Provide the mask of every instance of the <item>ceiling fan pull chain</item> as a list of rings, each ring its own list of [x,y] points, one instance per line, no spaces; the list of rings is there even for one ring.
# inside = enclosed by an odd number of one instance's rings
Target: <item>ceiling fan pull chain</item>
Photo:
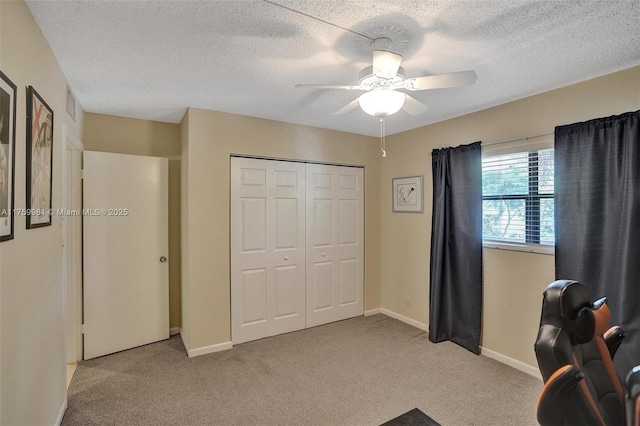
[[[380,152],[379,154],[383,159],[386,158],[385,141],[385,127],[384,118],[380,118],[381,139]]]

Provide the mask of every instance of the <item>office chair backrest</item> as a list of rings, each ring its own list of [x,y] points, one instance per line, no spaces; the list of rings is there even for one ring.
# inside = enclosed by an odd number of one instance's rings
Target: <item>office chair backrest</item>
[[[535,346],[536,355],[545,385],[538,407],[538,419],[543,424],[555,424],[624,425],[625,418],[622,387],[613,365],[611,351],[603,337],[610,318],[610,314],[605,298],[591,304],[586,287],[576,281],[560,280],[549,285],[544,294],[541,321],[538,335]],[[564,399],[562,403],[549,402],[552,391],[557,393],[557,399]]]
[[[626,401],[627,421],[627,425],[632,426],[640,426],[640,366],[636,366],[628,375],[626,381]]]

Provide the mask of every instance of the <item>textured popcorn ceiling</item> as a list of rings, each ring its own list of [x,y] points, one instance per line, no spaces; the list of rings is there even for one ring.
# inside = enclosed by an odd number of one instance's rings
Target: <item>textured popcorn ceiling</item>
[[[378,136],[379,122],[358,108],[341,116],[331,115],[362,92],[295,89],[295,83],[334,84],[356,84],[360,70],[371,64],[372,48],[366,38],[260,0],[228,1],[26,1],[49,43],[82,107],[89,112],[178,123],[189,106]],[[426,113],[414,117],[402,111],[387,119],[386,130],[391,134],[451,118],[640,64],[640,8],[638,0],[535,1],[523,0],[356,1],[273,1],[372,38],[387,37],[393,41],[390,50],[402,55],[407,78],[474,69],[479,76],[475,86],[411,93],[430,108]]]

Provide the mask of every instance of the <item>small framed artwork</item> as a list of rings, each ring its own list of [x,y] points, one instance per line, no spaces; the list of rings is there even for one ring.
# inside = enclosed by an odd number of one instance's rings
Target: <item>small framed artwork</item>
[[[42,227],[51,225],[53,146],[53,111],[32,86],[27,88],[27,126],[26,145],[27,151],[26,178],[26,201],[27,213],[26,217],[27,229]]]
[[[413,176],[411,177],[393,178],[392,181],[393,212],[404,212],[423,213],[423,181],[422,176]]]
[[[0,241],[6,241],[14,238],[14,217],[15,143],[16,109],[16,87],[5,74],[0,71]]]

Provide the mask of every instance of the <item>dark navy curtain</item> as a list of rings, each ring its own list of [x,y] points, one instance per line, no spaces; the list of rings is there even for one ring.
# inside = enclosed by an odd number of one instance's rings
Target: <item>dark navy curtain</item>
[[[433,201],[430,276],[430,292],[429,339],[434,342],[449,340],[479,355],[480,345],[482,302],[482,162],[480,141],[472,144],[451,148],[433,150],[432,155],[433,185]]]
[[[612,324],[620,324],[626,331],[627,335],[614,359],[618,373],[623,378],[633,366],[640,364],[640,126],[640,111],[555,128],[555,209],[556,231],[556,278],[577,280],[587,286],[593,300],[606,296],[612,315]]]

